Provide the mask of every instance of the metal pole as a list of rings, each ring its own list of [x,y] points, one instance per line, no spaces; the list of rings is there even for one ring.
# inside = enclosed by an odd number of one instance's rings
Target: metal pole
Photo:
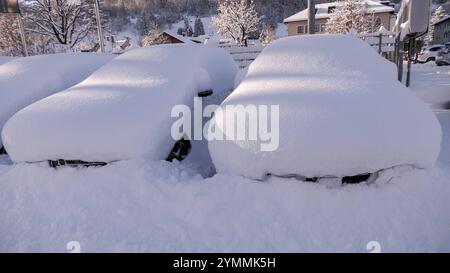
[[[411,61],[409,57],[408,58],[407,66],[406,81],[406,87],[409,87],[410,86],[411,76]]]
[[[104,44],[104,40],[102,27],[100,15],[100,11],[99,4],[98,0],[94,0],[95,12],[97,24],[98,32],[98,36],[101,52],[104,53],[105,51]]]
[[[315,34],[315,0],[308,0],[308,34]]]
[[[378,49],[380,56],[382,53],[382,39],[383,35],[381,32],[379,35],[379,51]]]
[[[28,51],[25,35],[23,23],[22,17],[20,13],[17,13],[17,17],[19,26],[19,30],[20,32],[22,45],[23,51],[23,53],[25,57],[29,56]]]
[[[404,50],[403,48],[404,44],[401,40],[399,43],[398,60],[398,79],[401,83],[402,82],[403,76],[403,56]]]

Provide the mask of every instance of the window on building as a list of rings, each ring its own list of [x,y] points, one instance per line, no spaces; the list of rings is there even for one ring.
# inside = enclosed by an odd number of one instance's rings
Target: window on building
[[[328,14],[329,14],[333,13],[336,9],[336,6],[331,6],[329,7],[328,8]]]
[[[307,33],[307,26],[301,25],[299,27],[298,25],[297,32],[299,34],[303,34]]]
[[[325,24],[316,24],[315,27],[315,32],[317,33],[321,33],[325,32]]]
[[[317,33],[321,31],[321,25],[320,24],[316,24],[315,27],[315,32]]]

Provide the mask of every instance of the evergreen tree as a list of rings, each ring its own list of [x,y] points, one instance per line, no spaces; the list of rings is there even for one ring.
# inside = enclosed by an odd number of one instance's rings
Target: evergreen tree
[[[203,24],[201,19],[200,18],[196,18],[194,26],[194,31],[193,36],[196,37],[203,35],[205,35],[204,25]]]

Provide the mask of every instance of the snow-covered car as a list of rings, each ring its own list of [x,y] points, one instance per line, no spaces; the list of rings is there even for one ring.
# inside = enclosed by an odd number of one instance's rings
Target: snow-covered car
[[[444,45],[439,44],[437,45],[427,46],[423,48],[421,52],[418,55],[417,61],[423,63],[429,62],[431,61],[435,61],[438,53],[441,49],[445,47]]]
[[[171,135],[171,126],[176,119],[170,115],[175,105],[193,106],[194,97],[214,94],[210,99],[232,91],[237,67],[229,54],[223,50],[216,47],[201,45],[174,44],[147,47],[131,50],[119,56],[98,70],[83,82],[67,90],[41,100],[18,112],[7,122],[2,132],[2,139],[12,160],[16,162],[39,162],[49,160],[52,165],[102,165],[115,161],[136,158],[145,158],[155,160],[170,159],[177,151],[171,150],[172,146],[181,153],[180,148],[190,149],[189,139],[180,138],[176,142]]]
[[[0,130],[11,116],[23,108],[41,99],[68,88],[81,82],[97,69],[115,57],[110,54],[102,54],[84,53],[82,54],[61,54],[45,55],[12,59],[8,58],[8,62],[0,65]],[[3,150],[1,138],[0,140],[0,149]]]
[[[261,144],[267,143],[268,138],[259,137],[255,139],[250,139],[250,126],[240,126],[245,129],[244,139],[209,140],[209,148],[214,165],[219,173],[237,174],[254,179],[263,180],[270,176],[295,177],[307,181],[314,181],[330,179],[346,183],[370,181],[383,171],[399,166],[428,167],[434,164],[440,151],[441,129],[438,120],[429,108],[396,79],[396,69],[394,65],[381,57],[366,43],[354,37],[345,35],[310,35],[309,36],[281,38],[265,48],[251,65],[243,81],[221,105],[222,111],[217,112],[210,124],[211,131],[222,131],[224,136],[234,135],[235,127],[228,127],[229,121],[234,119],[235,112],[226,110],[228,106],[279,106],[279,119],[270,118],[264,128],[278,129],[279,143],[275,150],[263,150]],[[265,121],[264,116],[258,116],[258,122]]]

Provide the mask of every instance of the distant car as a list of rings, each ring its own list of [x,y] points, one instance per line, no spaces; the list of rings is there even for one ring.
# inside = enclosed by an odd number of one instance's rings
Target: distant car
[[[435,62],[438,66],[449,65],[450,65],[450,43],[446,43],[444,47],[440,50],[438,52],[436,57]]]
[[[190,107],[194,104],[194,97],[207,97],[212,100],[232,91],[237,70],[236,64],[227,52],[217,47],[203,45],[172,44],[147,47],[131,50],[117,57],[94,73],[82,83],[67,90],[41,100],[19,111],[6,124],[2,132],[4,144],[12,160],[16,162],[36,162],[49,161],[51,166],[72,165],[97,166],[120,160],[143,158],[154,160],[183,160],[193,147],[190,139],[182,136],[175,140],[171,133],[172,124],[179,119],[171,117],[174,107],[179,105]]]
[[[440,44],[438,45],[427,46],[422,49],[422,51],[418,54],[418,58],[417,61],[422,63],[426,63],[431,61],[435,61],[438,53],[441,49],[445,47],[445,46]]]
[[[396,79],[396,69],[394,64],[381,57],[366,43],[352,36],[342,35],[310,35],[282,38],[267,46],[250,66],[239,86],[221,104],[222,111],[216,113],[210,124],[210,131],[223,132],[224,136],[233,136],[237,128],[230,126],[237,113],[225,109],[236,109],[238,105],[245,107],[250,120],[258,120],[262,134],[258,139],[256,126],[242,125],[241,138],[231,138],[226,141],[211,139],[208,146],[217,172],[243,176],[262,181],[272,176],[297,179],[303,181],[325,183],[332,182],[353,183],[383,179],[401,168],[426,168],[434,165],[439,155],[442,135],[439,121],[427,105],[413,94]],[[270,115],[266,112],[256,118],[252,109],[256,106],[272,107]]]

